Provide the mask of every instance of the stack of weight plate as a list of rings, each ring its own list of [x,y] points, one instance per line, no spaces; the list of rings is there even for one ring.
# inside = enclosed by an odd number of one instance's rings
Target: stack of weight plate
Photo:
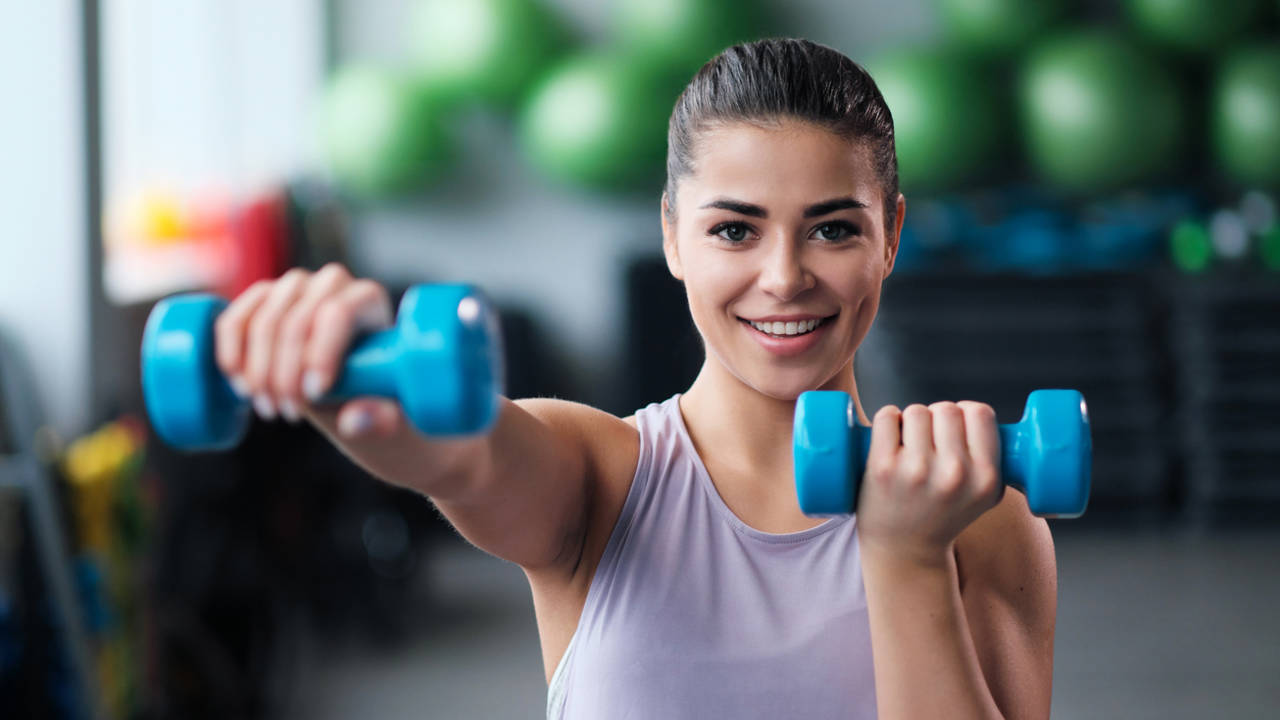
[[[979,400],[992,405],[1001,424],[1020,420],[1028,393],[1039,388],[1080,389],[1088,403],[1094,447],[1093,484],[1089,512],[1095,516],[1112,511],[1161,517],[1174,508],[1180,490],[1173,479],[1167,435],[1170,413],[1161,302],[1149,279],[1131,274],[1081,274],[1049,276],[970,274],[895,275],[885,286],[876,332],[890,363],[891,379],[906,397],[885,400],[900,405],[948,400]],[[860,371],[859,384],[877,383],[877,379]]]
[[[1171,279],[1170,294],[1175,301],[1171,333],[1178,361],[1177,393],[1181,451],[1186,467],[1189,508],[1196,519],[1205,521],[1273,518],[1280,505],[1280,280],[1276,276],[1223,274],[1194,277],[1181,276]]]

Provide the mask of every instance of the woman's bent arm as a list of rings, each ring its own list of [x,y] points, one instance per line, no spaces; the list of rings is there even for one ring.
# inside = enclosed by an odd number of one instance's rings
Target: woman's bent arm
[[[1009,491],[1001,503],[974,522],[956,541],[956,552],[938,558],[936,564],[908,563],[870,553],[863,556],[874,660],[878,711],[881,718],[1048,718],[1050,706],[1054,620],[1056,609],[1056,578],[1052,543],[1045,521],[1031,516],[1020,493]]]

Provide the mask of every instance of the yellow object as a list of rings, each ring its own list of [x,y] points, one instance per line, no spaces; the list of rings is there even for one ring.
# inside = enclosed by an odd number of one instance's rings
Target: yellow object
[[[148,506],[140,484],[146,434],[138,420],[125,416],[70,444],[61,458],[61,468],[69,486],[72,511],[78,543],[74,553],[78,563],[88,563],[102,573],[90,592],[103,609],[100,625],[93,629],[93,657],[98,676],[102,704],[110,718],[136,717],[140,707],[142,669],[146,662],[142,619],[146,611],[146,600],[140,593],[142,553],[139,533],[146,533]]]
[[[152,192],[142,198],[142,226],[144,238],[154,243],[161,244],[185,238],[187,234],[187,224],[184,211],[178,197],[164,192]]]
[[[119,423],[111,423],[97,431],[72,443],[64,460],[64,471],[72,486],[76,521],[79,538],[84,549],[106,551],[110,545],[112,520],[111,513],[116,483],[126,465],[140,448],[130,431]]]

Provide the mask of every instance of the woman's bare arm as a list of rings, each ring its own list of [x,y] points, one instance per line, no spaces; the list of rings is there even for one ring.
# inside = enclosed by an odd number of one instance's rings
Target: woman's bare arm
[[[1056,611],[1056,575],[1052,542],[1045,522],[1031,515],[1020,492],[1007,491],[1001,502],[970,525],[956,540],[954,552],[938,558],[936,563],[905,562],[871,552],[863,555],[863,569],[868,598],[879,714],[880,718],[1048,718],[1050,708],[1054,622]]]
[[[318,400],[339,375],[350,344],[360,331],[384,329],[393,321],[387,289],[367,279],[355,279],[342,265],[330,264],[315,272],[294,268],[275,280],[257,282],[230,303],[214,323],[217,364],[238,392],[253,399],[255,410],[265,418],[312,422],[347,456],[381,480],[425,493],[466,538],[487,552],[529,568],[546,568],[575,561],[586,524],[590,434],[581,430],[589,422],[600,423],[599,415],[622,421],[581,405],[554,400],[511,401],[502,397],[496,424],[483,435],[460,438],[428,437],[414,429],[395,400],[361,397],[334,404]]]

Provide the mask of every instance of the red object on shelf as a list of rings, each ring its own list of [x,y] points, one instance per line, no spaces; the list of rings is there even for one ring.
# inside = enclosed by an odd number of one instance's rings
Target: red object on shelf
[[[287,269],[292,257],[287,228],[286,199],[283,192],[273,192],[249,201],[234,214],[228,249],[231,255],[231,271],[225,284],[216,290],[225,297],[234,298],[258,280],[275,278]]]

